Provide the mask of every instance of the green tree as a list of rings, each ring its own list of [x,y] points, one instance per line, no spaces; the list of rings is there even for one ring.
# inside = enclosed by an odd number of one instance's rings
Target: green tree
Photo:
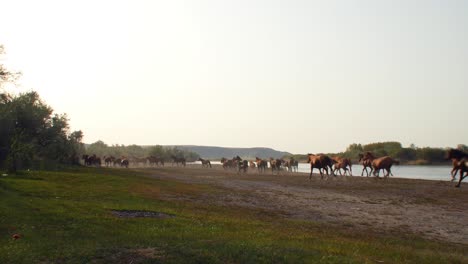
[[[168,153],[164,147],[160,145],[156,145],[149,148],[149,153],[147,153],[151,156],[167,159],[169,158],[169,157]]]
[[[78,155],[78,153],[82,148],[81,144],[82,132],[69,133],[69,127],[66,115],[53,115],[53,109],[41,100],[37,92],[31,92],[14,95],[8,93],[3,89],[3,85],[9,82],[13,82],[18,78],[20,74],[9,71],[2,65],[0,65],[0,165],[7,168],[10,172],[15,172],[19,168],[32,166],[32,161],[51,160],[58,162],[73,163]],[[0,55],[4,53],[3,46],[0,46]]]

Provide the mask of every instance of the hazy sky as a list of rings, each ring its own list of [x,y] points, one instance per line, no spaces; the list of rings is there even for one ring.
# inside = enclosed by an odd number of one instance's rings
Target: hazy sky
[[[49,1],[0,0],[0,44],[5,45],[7,55],[1,62],[23,72],[21,91],[35,89],[58,113],[68,113],[73,130],[83,129],[86,144],[100,139],[109,144],[183,144],[252,147],[264,146],[295,153],[343,151],[349,144],[395,140],[407,145],[445,147],[468,142],[468,1],[431,0],[344,1],[274,1],[270,0],[202,1],[134,1]]]

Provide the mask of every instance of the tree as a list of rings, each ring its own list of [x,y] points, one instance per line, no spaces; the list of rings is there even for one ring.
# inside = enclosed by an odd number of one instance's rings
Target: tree
[[[149,150],[149,154],[150,156],[154,156],[159,158],[163,158],[165,159],[169,158],[169,156],[164,147],[160,145],[158,145],[151,147]]]
[[[457,149],[462,150],[460,151],[468,152],[468,146],[464,144],[458,144],[457,147]]]
[[[65,163],[75,163],[82,147],[82,131],[77,131],[70,134],[67,116],[63,115],[53,114],[53,109],[42,101],[38,93],[34,91],[17,95],[13,95],[8,93],[3,90],[4,83],[12,82],[19,77],[19,73],[15,73],[7,70],[3,65],[0,65],[0,165],[4,165],[10,172],[15,172],[19,168],[32,166],[32,161],[51,161]],[[0,54],[4,53],[3,46],[0,46]]]

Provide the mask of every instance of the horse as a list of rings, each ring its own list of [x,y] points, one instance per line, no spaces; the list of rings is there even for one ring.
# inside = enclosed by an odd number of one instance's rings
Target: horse
[[[134,158],[132,159],[132,163],[133,163],[137,166],[143,165],[141,166],[146,166],[147,162],[147,158]]]
[[[256,157],[257,168],[259,173],[264,172],[265,172],[265,171],[268,166],[267,161],[265,160],[259,159],[261,158]]]
[[[311,172],[309,176],[309,180],[311,180],[313,169],[316,168],[320,171],[321,179],[323,179],[323,174],[322,169],[324,169],[325,170],[327,175],[327,180],[329,175],[328,172],[328,168],[330,168],[331,176],[335,176],[333,172],[332,165],[333,164],[332,160],[329,156],[321,154],[316,155],[312,154],[307,154],[308,156],[308,160],[307,162],[311,164]]]
[[[359,163],[362,164],[363,168],[361,175],[362,177],[365,170],[366,173],[367,178],[372,172],[373,171],[372,164],[372,160],[375,159],[375,158],[371,152],[367,152],[364,154],[360,153],[359,156]],[[370,168],[370,172],[367,171],[367,168]]]
[[[91,165],[89,163],[89,155],[84,154],[82,155],[82,159],[83,161],[85,166]]]
[[[121,158],[120,166],[123,167],[127,168],[129,167],[129,163],[130,163],[128,159],[124,158],[122,160]]]
[[[104,157],[104,161],[107,168],[108,167],[112,165],[115,159],[115,157],[111,156],[107,157]]]
[[[114,166],[121,166],[122,158],[116,158],[115,160],[114,158],[113,165]]]
[[[334,163],[334,172],[335,174],[337,170],[342,176],[341,169],[345,170],[344,171],[344,175],[346,176],[347,171],[351,177],[352,175],[352,164],[350,159],[346,158],[334,157],[332,159]],[[349,166],[349,170],[348,168]]]
[[[92,156],[86,155],[82,155],[82,158],[84,161],[85,166],[93,166],[93,165],[97,166],[101,166],[101,159],[94,154]]]
[[[180,158],[173,155],[171,155],[172,160],[173,159],[172,165],[173,167],[175,162],[178,167],[180,163],[182,165],[185,167],[186,165],[186,159],[184,157],[180,157]]]
[[[149,162],[150,166],[159,166],[160,163],[163,167],[164,165],[164,160],[163,158],[159,158],[154,156],[150,156],[146,158]]]
[[[373,174],[378,177],[379,171],[382,170],[387,171],[387,174],[384,173],[384,177],[386,178],[393,175],[391,172],[391,168],[393,164],[399,164],[399,161],[392,158],[388,156],[384,156],[384,157],[373,159],[372,162]]]
[[[279,172],[281,169],[282,164],[282,160],[280,159],[275,159],[271,157],[270,158],[270,164],[272,172],[273,174],[275,170]]]
[[[228,169],[235,169],[237,166],[236,161],[232,159],[231,160],[227,160],[229,159],[223,157],[221,160],[222,165],[225,170]]]
[[[253,161],[249,161],[249,166],[251,169],[255,169],[257,167],[255,162]]]
[[[281,163],[283,167],[287,168],[288,172],[291,172],[292,171],[292,167],[290,161],[286,161],[288,160],[281,159]]]
[[[242,173],[247,173],[248,166],[248,162],[247,160],[243,160],[238,156],[237,156],[231,159],[237,163],[238,173],[244,172]]]
[[[460,187],[462,180],[468,176],[468,154],[460,150],[456,149],[452,149],[448,150],[446,155],[446,159],[450,159],[452,160],[454,167],[452,171],[455,169],[455,165],[457,168],[456,172],[457,171],[459,171],[459,179],[458,184],[454,187]],[[457,162],[453,162],[454,160]]]
[[[206,159],[199,158],[199,162],[200,160],[202,164],[202,167],[204,167],[208,168],[208,165],[211,169],[212,168],[211,163],[209,160],[204,160]]]
[[[290,158],[289,163],[293,172],[297,172],[298,170],[298,161],[293,158]]]

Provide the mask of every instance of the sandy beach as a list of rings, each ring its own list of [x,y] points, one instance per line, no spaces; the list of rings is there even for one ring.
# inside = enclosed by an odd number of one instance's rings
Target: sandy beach
[[[193,202],[218,204],[230,207],[240,207],[260,209],[265,213],[285,218],[322,222],[349,228],[382,233],[414,234],[432,240],[440,240],[455,243],[468,244],[468,184],[462,184],[462,188],[454,188],[454,182],[391,178],[383,179],[343,176],[331,177],[327,180],[321,180],[319,175],[314,175],[310,181],[306,173],[288,173],[272,174],[270,171],[261,175],[254,169],[245,174],[225,170],[219,165],[207,170],[194,165],[185,168],[168,166],[163,168],[145,169],[150,171],[151,177],[162,179],[174,179],[187,183],[205,184],[216,187],[218,191],[200,195],[173,196],[167,195],[162,199],[173,200],[189,200]]]

